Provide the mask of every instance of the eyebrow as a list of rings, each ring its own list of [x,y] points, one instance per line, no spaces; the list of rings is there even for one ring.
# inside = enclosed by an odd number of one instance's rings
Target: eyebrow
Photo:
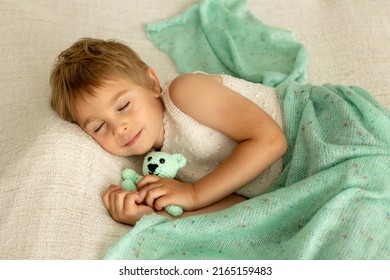
[[[129,91],[130,90],[126,89],[124,90],[123,90],[117,93],[116,94],[111,100],[109,103],[109,106],[113,106],[121,96]],[[94,121],[93,117],[91,120],[91,118],[87,118],[83,124],[83,128],[86,128],[87,125],[93,121]]]

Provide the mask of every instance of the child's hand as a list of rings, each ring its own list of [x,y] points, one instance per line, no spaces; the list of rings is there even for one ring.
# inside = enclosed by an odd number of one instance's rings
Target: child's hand
[[[111,185],[103,196],[103,202],[108,211],[114,220],[123,223],[133,225],[143,216],[154,212],[154,209],[146,205],[141,204],[143,199],[138,192],[134,192],[122,190],[121,186]]]
[[[163,209],[165,206],[172,205],[176,205],[181,206],[184,210],[189,211],[197,209],[196,201],[195,196],[195,191],[193,185],[189,183],[182,182],[172,179],[163,178],[158,176],[152,175],[145,175],[140,181],[137,185],[138,190],[141,197],[145,199],[145,203],[149,206],[159,211]]]

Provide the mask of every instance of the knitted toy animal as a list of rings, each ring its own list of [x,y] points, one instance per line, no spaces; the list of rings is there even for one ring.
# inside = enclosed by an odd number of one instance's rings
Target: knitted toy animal
[[[150,151],[145,157],[143,163],[143,167],[142,171],[144,175],[155,175],[160,176],[166,178],[174,178],[180,168],[184,167],[186,163],[186,159],[183,155],[179,154],[170,154],[163,152]],[[141,180],[143,176],[139,175],[132,169],[125,169],[122,173],[122,188],[125,190],[136,191],[136,184]],[[164,208],[169,214],[175,217],[179,216],[183,213],[183,209],[181,207],[173,205],[169,205]]]

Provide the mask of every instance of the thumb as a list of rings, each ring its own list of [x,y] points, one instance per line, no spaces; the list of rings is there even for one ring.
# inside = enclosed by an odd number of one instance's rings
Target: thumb
[[[137,195],[135,199],[135,203],[137,204],[141,204],[144,200],[144,196],[143,198],[140,194],[141,193],[137,193]]]

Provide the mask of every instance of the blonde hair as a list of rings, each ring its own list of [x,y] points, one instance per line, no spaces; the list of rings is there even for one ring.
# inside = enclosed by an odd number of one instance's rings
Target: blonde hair
[[[76,100],[88,94],[93,94],[93,89],[102,86],[103,82],[109,78],[120,77],[128,78],[133,82],[150,88],[150,80],[147,71],[149,67],[140,58],[133,50],[121,42],[113,40],[106,40],[87,38],[83,38],[76,42],[69,48],[60,53],[53,67],[50,78],[50,84],[52,91],[51,107],[65,120],[75,122]]]

